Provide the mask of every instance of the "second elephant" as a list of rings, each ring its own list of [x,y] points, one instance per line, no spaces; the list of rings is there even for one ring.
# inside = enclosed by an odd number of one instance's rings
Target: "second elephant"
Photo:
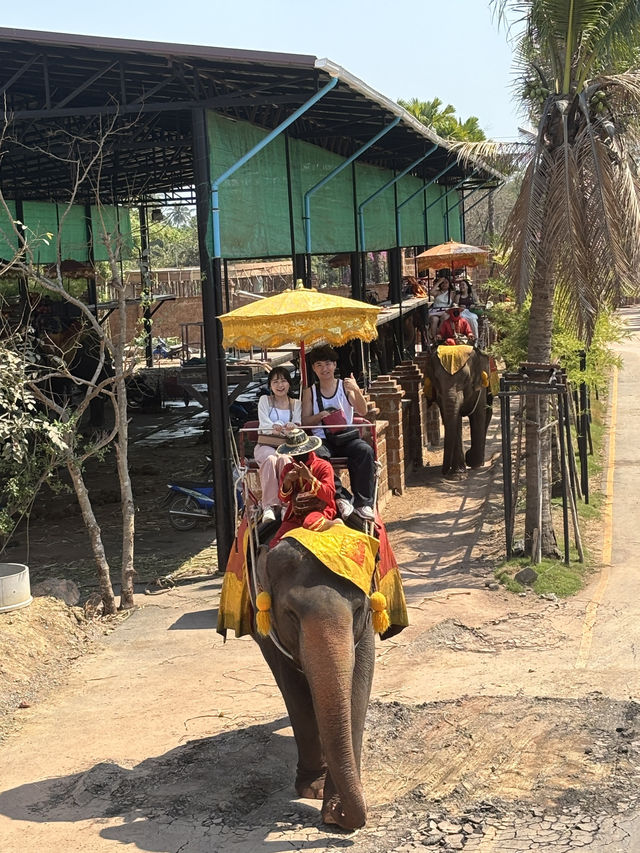
[[[440,346],[431,350],[427,368],[427,393],[439,406],[444,427],[443,477],[454,477],[464,471],[466,467],[477,468],[484,464],[486,435],[492,414],[492,396],[489,386],[490,364],[488,356],[479,350],[469,346]],[[464,453],[462,434],[462,417],[469,417],[471,436],[471,447]]]

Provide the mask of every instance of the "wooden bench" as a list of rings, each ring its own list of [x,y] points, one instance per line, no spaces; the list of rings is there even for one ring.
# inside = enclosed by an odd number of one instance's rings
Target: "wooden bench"
[[[258,439],[259,420],[252,420],[246,422],[238,433],[238,450],[241,465],[246,467],[249,472],[258,472],[258,465],[254,458],[247,454],[246,442],[250,442],[255,445]],[[353,425],[363,427],[361,434],[364,440],[371,444],[377,459],[377,444],[375,438],[375,425],[363,417],[354,417]],[[332,456],[330,462],[336,471],[348,470],[348,457]],[[303,427],[307,431],[311,431],[310,427]]]

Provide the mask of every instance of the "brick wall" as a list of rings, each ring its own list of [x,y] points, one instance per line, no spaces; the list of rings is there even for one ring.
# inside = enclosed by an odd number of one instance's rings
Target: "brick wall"
[[[181,338],[181,324],[185,323],[202,322],[202,302],[200,296],[179,299],[162,303],[152,317],[152,336],[165,338],[172,337]],[[143,310],[141,305],[127,305],[127,327],[129,331],[129,341],[139,333],[142,327],[136,324],[142,320]],[[115,312],[108,320],[112,337],[117,336],[119,329],[119,318]]]
[[[380,412],[380,417],[388,422],[385,433],[386,466],[388,489],[395,494],[403,494],[405,485],[404,442],[403,433],[403,408],[401,402],[405,395],[404,391],[391,376],[379,376],[372,384],[369,389],[368,396]]]

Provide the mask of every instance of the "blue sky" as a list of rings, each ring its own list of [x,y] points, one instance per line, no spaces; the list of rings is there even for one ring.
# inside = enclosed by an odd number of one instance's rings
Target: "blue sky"
[[[515,138],[520,120],[512,96],[512,53],[505,32],[499,30],[491,15],[488,0],[373,0],[366,2],[327,0],[321,3],[304,0],[176,0],[111,0],[107,3],[33,0],[27,4],[9,4],[3,11],[2,26],[119,37],[311,54],[333,60],[391,99],[416,97],[426,100],[435,97],[454,105],[460,118],[476,115],[486,133],[497,140]]]

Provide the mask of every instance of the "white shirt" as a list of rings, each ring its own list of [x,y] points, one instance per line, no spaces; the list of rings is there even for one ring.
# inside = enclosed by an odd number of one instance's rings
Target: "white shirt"
[[[300,426],[301,420],[301,400],[290,398],[290,406],[285,409],[279,409],[274,404],[274,398],[272,394],[267,394],[260,397],[258,405],[259,432],[266,434],[273,434],[273,425],[283,425],[290,422]]]
[[[432,308],[436,309],[448,307],[451,303],[451,298],[449,290],[443,292],[439,291],[435,297],[432,304]]]
[[[330,407],[342,410],[348,425],[353,423],[354,410],[345,392],[342,380],[337,380],[337,386],[335,394],[331,397],[327,397],[323,395],[321,401],[317,399],[318,384],[314,383],[311,387],[312,402],[313,408],[312,413],[316,414]],[[317,435],[324,439],[326,434],[323,428],[319,427],[312,430],[313,434]],[[318,407],[320,402],[320,409]]]

